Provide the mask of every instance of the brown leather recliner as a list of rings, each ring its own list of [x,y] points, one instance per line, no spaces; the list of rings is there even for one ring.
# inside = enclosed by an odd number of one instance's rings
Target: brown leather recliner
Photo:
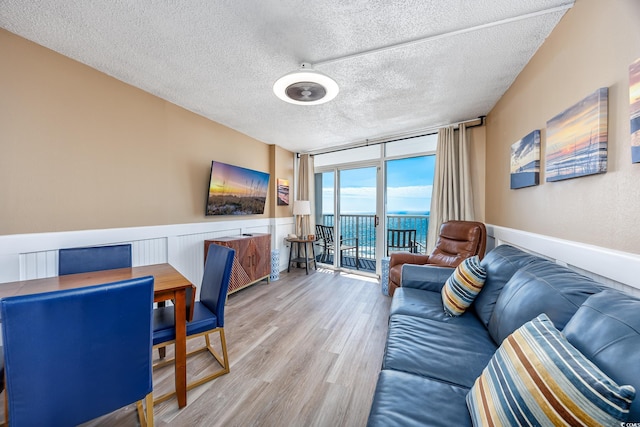
[[[466,258],[476,255],[483,259],[486,248],[486,229],[484,223],[471,221],[448,221],[441,225],[439,237],[434,250],[430,255],[426,255],[403,252],[392,253],[390,258],[389,285],[389,293],[391,297],[397,288],[401,286],[402,264],[417,264],[422,265],[426,264],[450,267],[456,267]]]

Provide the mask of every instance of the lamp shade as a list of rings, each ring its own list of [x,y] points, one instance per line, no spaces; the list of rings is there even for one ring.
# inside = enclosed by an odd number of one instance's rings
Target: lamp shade
[[[295,200],[293,206],[293,215],[310,215],[311,213],[310,201],[306,200]]]

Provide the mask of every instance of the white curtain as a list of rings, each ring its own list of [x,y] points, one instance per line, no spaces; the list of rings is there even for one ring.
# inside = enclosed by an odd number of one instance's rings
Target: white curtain
[[[436,154],[436,164],[429,221],[427,245],[429,253],[434,248],[438,237],[441,224],[450,220],[474,220],[472,191],[470,174],[469,143],[465,124],[460,124],[457,136],[453,127],[442,128],[438,132],[438,140]]]
[[[314,160],[312,156],[308,154],[301,154],[299,158],[298,169],[298,176],[296,200],[306,200],[310,201],[311,209],[311,214],[305,220],[305,227],[307,230],[307,234],[315,234],[315,215],[314,178]]]

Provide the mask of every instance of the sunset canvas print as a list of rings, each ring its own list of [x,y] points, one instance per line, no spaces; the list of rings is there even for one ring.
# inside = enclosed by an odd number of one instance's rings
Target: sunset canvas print
[[[277,205],[282,206],[289,206],[289,180],[285,179],[277,179]]]
[[[640,57],[630,67],[629,73],[630,87],[630,121],[631,143],[631,147],[632,163],[640,163]]]
[[[539,181],[540,153],[540,130],[535,130],[511,145],[511,169],[510,173],[511,181],[511,189],[515,189],[538,185]]]
[[[551,119],[547,122],[546,143],[546,166],[545,171],[546,181],[556,181],[607,172],[607,123],[608,101],[608,88],[604,87],[597,90],[582,100]]]
[[[269,174],[267,173],[213,161],[211,168],[206,215],[247,215],[264,213],[269,179]]]

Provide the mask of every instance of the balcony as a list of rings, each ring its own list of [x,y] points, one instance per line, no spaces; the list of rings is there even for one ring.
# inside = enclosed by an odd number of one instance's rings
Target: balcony
[[[340,236],[345,240],[358,238],[358,265],[356,266],[355,250],[344,251],[340,267],[375,273],[377,257],[386,256],[387,247],[382,255],[376,253],[376,238],[375,215],[341,215]],[[392,229],[409,229],[416,230],[416,240],[420,249],[426,247],[427,233],[429,221],[429,215],[394,215],[386,215],[385,222],[385,230]],[[317,245],[316,256],[318,262],[333,265],[333,251],[325,251],[321,243]],[[322,216],[321,224],[334,227],[334,214]],[[350,244],[354,241],[350,240]]]

